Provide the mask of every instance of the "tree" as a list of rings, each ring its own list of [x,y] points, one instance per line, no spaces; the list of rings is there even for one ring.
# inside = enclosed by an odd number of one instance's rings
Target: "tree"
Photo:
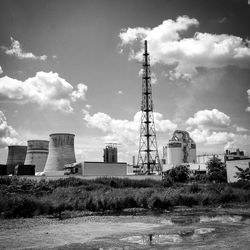
[[[224,162],[223,164],[220,159],[214,156],[214,157],[209,160],[206,164],[207,164],[208,172],[208,179],[211,181],[220,182],[227,182],[226,166]]]
[[[236,172],[236,176],[235,177],[242,181],[250,181],[250,165],[248,168],[244,169],[241,168],[237,166],[235,166],[239,171],[240,172]]]
[[[180,165],[178,166],[177,166],[167,171],[167,174],[171,177],[174,182],[185,182],[187,181],[189,177],[190,171],[188,167],[189,166],[184,165]]]

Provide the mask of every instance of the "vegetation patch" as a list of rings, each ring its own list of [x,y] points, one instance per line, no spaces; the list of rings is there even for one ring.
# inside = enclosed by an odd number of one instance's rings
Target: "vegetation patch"
[[[158,211],[167,210],[171,209],[175,206],[188,206],[190,207],[198,205],[205,206],[223,204],[233,202],[249,202],[250,198],[250,190],[242,188],[249,184],[237,184],[215,183],[177,183],[170,179],[166,181],[143,180],[141,181],[125,179],[111,178],[100,178],[93,180],[84,180],[75,178],[71,178],[45,181],[47,180],[35,181],[22,178],[5,177],[0,179],[0,214],[2,218],[31,217],[38,215],[51,215],[57,217],[62,218],[64,214],[80,212],[84,214],[93,213],[118,213],[135,209]]]

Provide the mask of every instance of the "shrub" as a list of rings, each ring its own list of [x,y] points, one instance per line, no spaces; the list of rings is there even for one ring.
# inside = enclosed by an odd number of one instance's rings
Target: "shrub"
[[[199,185],[197,184],[199,183],[191,183],[191,185],[189,187],[188,192],[193,193],[197,193],[201,191],[201,189]]]
[[[190,172],[188,167],[185,165],[180,165],[178,166],[177,166],[167,171],[167,174],[171,177],[174,182],[182,182],[182,183],[187,181],[189,177]]]

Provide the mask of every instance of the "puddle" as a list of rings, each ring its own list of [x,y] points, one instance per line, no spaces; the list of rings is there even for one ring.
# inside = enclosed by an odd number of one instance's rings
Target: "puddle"
[[[126,241],[126,242],[138,244],[143,245],[163,245],[180,243],[188,239],[192,239],[193,240],[201,238],[199,237],[200,235],[204,236],[205,234],[209,234],[215,231],[215,228],[200,228],[198,229],[190,229],[182,230],[177,233],[173,234],[157,234],[137,235],[128,237],[120,239],[122,241]]]
[[[178,225],[178,224],[181,225],[185,225],[199,222],[200,221],[200,217],[186,216],[176,216],[178,217],[173,217],[171,218],[171,222]]]
[[[200,222],[212,222],[229,223],[235,223],[240,222],[244,219],[243,218],[242,216],[231,216],[226,215],[222,216],[214,216],[216,217],[202,216],[200,218]]]

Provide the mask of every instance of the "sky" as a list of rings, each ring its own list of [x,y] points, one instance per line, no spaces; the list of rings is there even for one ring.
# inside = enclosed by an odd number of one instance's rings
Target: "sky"
[[[139,140],[141,94],[141,63],[144,39],[148,41],[148,48],[150,55],[152,84],[153,88],[154,116],[160,157],[163,149],[176,129],[187,130],[197,145],[197,153],[221,153],[227,148],[233,150],[239,148],[250,154],[250,7],[247,0],[100,0],[1,0],[0,13],[0,163],[6,163],[7,145],[26,145],[27,141],[36,139],[49,140],[50,133],[75,133],[75,149],[77,161],[102,161],[104,143],[114,142],[118,143],[118,160],[132,163],[132,156],[138,154]]]

